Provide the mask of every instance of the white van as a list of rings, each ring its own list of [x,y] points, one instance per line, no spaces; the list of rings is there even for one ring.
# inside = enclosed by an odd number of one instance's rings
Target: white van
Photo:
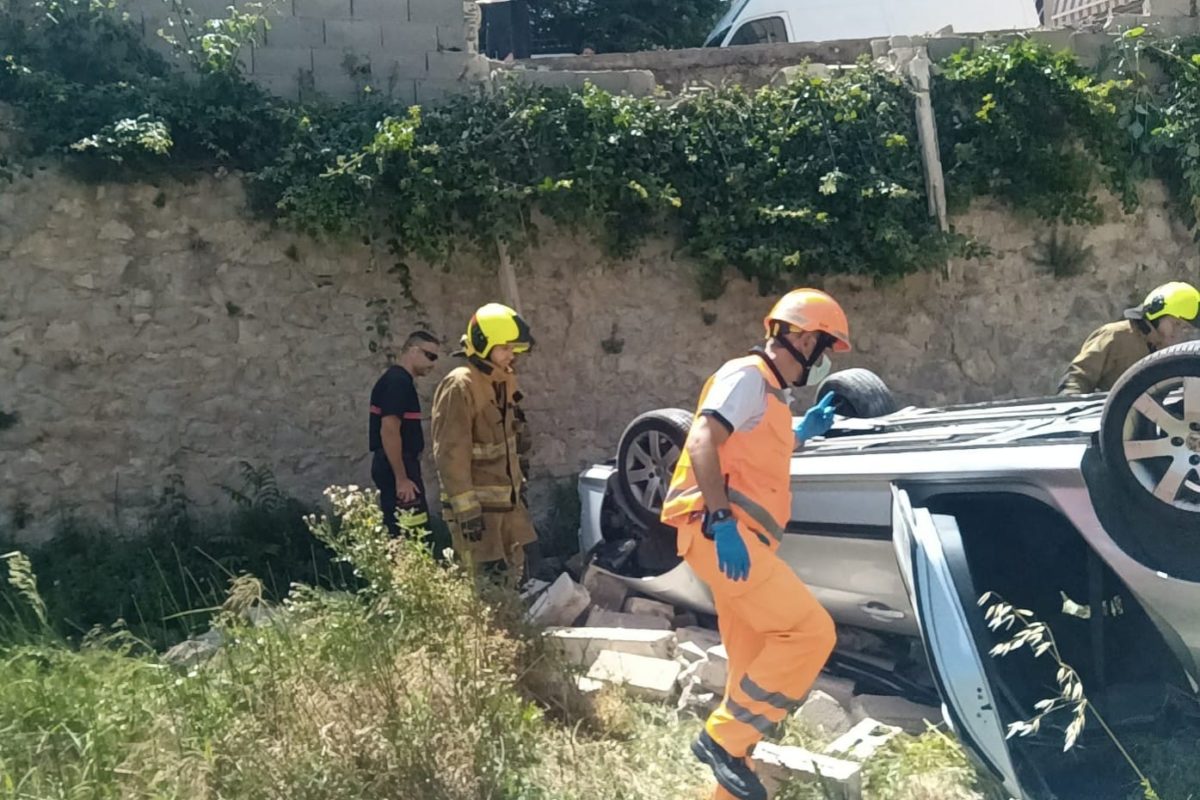
[[[787,42],[814,42],[838,40],[879,38],[897,35],[919,35],[932,33],[949,26],[961,33],[1037,28],[1041,24],[1038,0],[732,0],[730,10],[719,22],[704,44],[709,47]]]

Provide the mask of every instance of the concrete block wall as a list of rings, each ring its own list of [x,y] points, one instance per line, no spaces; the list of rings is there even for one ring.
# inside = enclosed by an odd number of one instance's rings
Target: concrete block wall
[[[371,92],[404,103],[431,103],[457,92],[467,91],[485,83],[490,75],[489,61],[477,55],[479,11],[473,0],[277,0],[266,11],[267,24],[242,59],[249,78],[273,93],[291,99],[305,99],[317,95],[336,101],[351,100]],[[163,53],[174,52],[158,35],[159,29],[178,36],[179,26],[162,0],[124,0],[122,7],[142,29],[146,40]],[[198,22],[225,16],[228,4],[243,5],[245,0],[186,0]]]

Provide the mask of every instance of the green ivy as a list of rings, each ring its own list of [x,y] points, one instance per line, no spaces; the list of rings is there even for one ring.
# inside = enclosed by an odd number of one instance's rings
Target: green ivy
[[[613,256],[629,256],[649,236],[670,231],[698,264],[703,296],[718,295],[733,268],[768,292],[787,281],[834,273],[890,278],[938,264],[951,254],[970,254],[963,238],[941,232],[929,216],[910,90],[893,77],[862,63],[829,79],[809,77],[751,93],[734,87],[679,100],[621,98],[592,87],[581,91],[546,89],[513,82],[427,110],[390,106],[370,96],[343,106],[289,103],[269,96],[245,79],[235,54],[256,31],[255,18],[239,12],[198,30],[175,0],[179,50],[193,68],[188,75],[150,50],[97,0],[57,0],[38,15],[0,14],[0,99],[18,108],[31,154],[58,154],[89,175],[143,180],[171,170],[224,166],[245,172],[253,210],[311,234],[387,242],[395,255],[398,280],[406,280],[410,252],[437,262],[465,244],[491,254],[501,240],[514,252],[536,243],[538,216],[594,235]],[[951,197],[960,205],[983,193],[1064,223],[1098,220],[1097,188],[1105,184],[1133,205],[1128,131],[1117,124],[1126,83],[1098,82],[1069,58],[1020,42],[951,58],[933,88]]]
[[[1128,81],[1100,81],[1085,72],[1070,53],[1055,53],[1031,42],[1021,41],[1005,46],[986,46],[972,53],[960,52],[942,64],[942,75],[934,82],[933,95],[948,194],[952,208],[961,209],[974,197],[988,194],[1013,206],[1033,211],[1044,219],[1069,223],[1097,223],[1102,216],[1095,189],[1106,185],[1130,211],[1137,203],[1127,132],[1119,126],[1119,104]]]

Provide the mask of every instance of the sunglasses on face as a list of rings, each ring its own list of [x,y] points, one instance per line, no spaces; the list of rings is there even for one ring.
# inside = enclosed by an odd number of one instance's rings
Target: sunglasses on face
[[[429,362],[436,362],[439,358],[439,354],[435,352],[428,351],[423,348],[418,348]]]

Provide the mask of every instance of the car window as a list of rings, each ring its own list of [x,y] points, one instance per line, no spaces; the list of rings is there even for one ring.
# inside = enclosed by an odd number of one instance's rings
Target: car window
[[[769,17],[748,22],[741,26],[731,41],[729,45],[748,45],[788,42],[785,24],[782,17]]]

